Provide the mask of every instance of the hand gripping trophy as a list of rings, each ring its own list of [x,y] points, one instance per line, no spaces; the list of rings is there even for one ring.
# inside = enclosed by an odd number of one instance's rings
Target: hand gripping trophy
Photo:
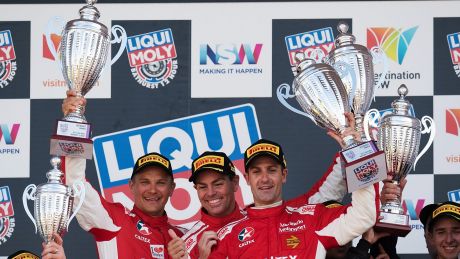
[[[39,232],[46,244],[52,241],[52,234],[56,233],[62,236],[68,229],[70,223],[80,208],[85,197],[85,189],[82,182],[75,182],[71,188],[61,183],[61,178],[63,174],[58,168],[61,162],[59,157],[53,157],[50,162],[53,168],[46,174],[49,181],[38,186],[38,187],[33,184],[28,185],[24,191],[23,196],[23,205],[27,214],[35,226],[35,232]],[[34,200],[34,218],[30,212],[27,203],[28,200]],[[70,215],[73,207],[73,202],[75,197],[79,197],[79,202],[73,211],[72,215]]]
[[[95,0],[87,0],[87,5],[80,9],[80,19],[69,21],[64,28],[59,50],[61,69],[65,80],[69,88],[76,91],[78,97],[81,97],[90,91],[100,76],[106,62],[109,51],[110,43],[109,35],[107,27],[103,24],[97,21],[100,16],[99,11],[94,6]],[[78,107],[76,111],[68,114],[61,120],[57,120],[56,133],[51,137],[50,154],[59,156],[82,157],[88,159],[92,159],[91,125],[87,123],[86,119],[83,114],[83,107]],[[120,48],[117,54],[111,63],[113,64],[120,56],[126,45],[126,31],[120,26],[113,26],[112,31],[116,38],[111,42],[121,42]],[[121,37],[117,36],[117,32],[121,32]]]
[[[378,128],[378,143],[379,149],[385,151],[385,158],[389,174],[392,178],[393,183],[399,185],[400,180],[405,178],[417,161],[427,150],[433,141],[435,133],[435,125],[433,119],[427,116],[422,117],[421,121],[408,113],[411,105],[405,98],[409,91],[405,85],[401,85],[398,89],[398,93],[400,98],[392,102],[393,112],[384,116],[380,120]],[[376,230],[387,232],[400,236],[405,236],[410,232],[409,217],[405,214],[399,198],[389,201],[381,207],[380,218],[375,227]],[[422,133],[431,133],[429,140],[424,149],[419,154],[419,146]],[[431,123],[428,128],[426,122]],[[422,124],[424,128],[422,131]]]

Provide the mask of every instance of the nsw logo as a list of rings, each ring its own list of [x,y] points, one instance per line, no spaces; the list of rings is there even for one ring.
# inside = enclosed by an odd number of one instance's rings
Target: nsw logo
[[[446,109],[446,133],[451,134],[455,136],[459,136],[460,134],[459,132],[460,128],[460,109]]]
[[[378,174],[379,170],[379,169],[378,165],[374,159],[372,159],[354,169],[353,171],[358,180],[362,182],[366,182],[372,179],[373,179],[374,176]]]
[[[8,124],[0,124],[0,141],[1,141],[3,137],[5,144],[10,145],[16,144],[15,143],[19,130],[20,126],[21,125],[17,123],[12,124],[10,128]]]
[[[291,66],[295,66],[296,64],[295,55],[297,52],[301,52],[305,54],[305,56],[316,60],[320,60],[327,55],[334,47],[334,37],[332,27],[328,27],[315,30],[287,36],[285,37],[285,41],[290,62]]]
[[[408,48],[419,26],[417,26],[406,29],[398,29],[390,27],[375,27],[367,29],[367,48],[371,49],[375,47],[380,47],[386,54],[388,58],[401,65],[408,50]]]
[[[252,238],[255,232],[255,230],[251,227],[247,227],[243,229],[242,229],[238,235],[238,239],[240,242],[244,242],[247,241]]]
[[[16,61],[15,49],[13,43],[13,39],[10,30],[0,31],[0,89],[10,84],[10,82],[14,79],[17,68]]]
[[[128,37],[127,46],[127,53],[132,75],[138,83],[148,88],[157,88],[160,86],[167,86],[175,76],[178,68],[176,48],[171,28],[161,30],[150,32],[143,34]]]
[[[152,234],[152,233],[150,229],[143,221],[140,220],[138,221],[136,226],[139,232],[144,235],[148,235]]]
[[[15,225],[14,212],[13,207],[13,203],[11,198],[10,191],[8,186],[1,186],[0,189],[0,245],[6,242],[12,235],[14,231]]]

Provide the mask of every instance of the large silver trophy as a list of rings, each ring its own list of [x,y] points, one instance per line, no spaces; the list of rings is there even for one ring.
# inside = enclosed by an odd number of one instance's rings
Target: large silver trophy
[[[59,50],[61,69],[65,80],[69,88],[76,91],[78,97],[83,97],[91,90],[99,78],[106,63],[111,43],[107,27],[98,21],[100,14],[96,7],[94,7],[95,0],[87,0],[87,5],[80,9],[80,19],[69,21],[66,25],[63,32]],[[83,114],[83,109],[80,105],[75,111],[68,114],[61,120],[57,121],[56,132],[51,139],[50,151],[51,155],[78,157],[82,157],[88,159],[92,159],[91,125],[87,123],[86,119]],[[121,46],[119,51],[115,58],[119,57],[126,44],[126,31],[120,26],[112,28],[112,32],[116,38],[113,42],[121,42]],[[121,37],[118,37],[116,32],[121,32]]]
[[[68,230],[68,226],[80,208],[85,198],[85,189],[82,182],[78,182],[73,184],[72,188],[62,184],[61,179],[63,174],[58,168],[60,164],[60,157],[53,157],[50,162],[53,168],[46,174],[49,182],[39,185],[38,187],[33,184],[28,185],[24,191],[23,196],[23,203],[25,211],[35,226],[35,233],[38,229],[40,235],[47,244],[52,240],[53,232],[61,235]],[[27,203],[28,200],[34,200],[34,218],[30,212]],[[79,203],[71,215],[73,203],[75,197],[79,197]]]
[[[425,127],[428,120],[431,125],[429,129],[424,129],[423,131],[427,131],[431,132],[430,138],[423,151],[419,155],[419,149],[422,129],[422,122],[408,113],[412,105],[405,98],[409,91],[405,85],[401,85],[398,89],[399,98],[392,103],[393,112],[384,116],[380,121],[378,133],[378,147],[385,152],[385,158],[389,174],[392,178],[393,183],[399,185],[400,180],[405,178],[415,163],[429,147],[433,141],[435,132],[434,123],[430,117],[424,116],[422,120]],[[389,201],[382,206],[380,214],[383,218],[377,223],[375,228],[380,231],[389,232],[399,236],[405,236],[410,232],[409,219],[408,215],[405,215],[401,203],[400,198]]]
[[[353,35],[348,33],[349,26],[342,21],[337,27],[338,31],[340,32],[335,41],[335,48],[325,57],[324,61],[333,67],[337,70],[345,70],[341,67],[349,66],[348,72],[341,75],[342,82],[344,83],[355,119],[356,123],[356,129],[360,134],[362,140],[366,140],[363,123],[365,114],[369,109],[374,97],[375,82],[374,79],[374,64],[381,60],[385,60],[384,53],[375,47],[371,52],[365,46],[355,43],[356,39]],[[385,77],[380,76],[381,80]]]

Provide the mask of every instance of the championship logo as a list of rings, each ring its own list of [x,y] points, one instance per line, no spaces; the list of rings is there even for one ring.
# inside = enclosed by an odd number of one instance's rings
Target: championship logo
[[[333,32],[331,27],[329,27],[287,36],[285,37],[285,41],[290,62],[291,66],[295,66],[296,64],[295,55],[297,52],[301,52],[305,54],[305,56],[316,60],[320,60],[324,57],[328,55],[330,51],[334,48],[334,37]]]
[[[358,180],[362,182],[367,182],[372,179],[377,175],[379,171],[379,167],[374,159],[372,159],[365,163],[366,164],[361,165],[353,170],[354,173]]]
[[[0,31],[0,88],[7,86],[14,78],[17,69],[15,51],[11,34],[10,30],[6,30],[4,31]]]
[[[14,230],[15,224],[13,205],[10,193],[8,186],[2,186],[0,189],[0,246],[4,243],[11,237]]]
[[[140,84],[148,88],[156,88],[169,84],[176,74],[178,66],[177,61],[177,55],[172,31],[170,28],[128,37],[127,47],[127,54],[131,69],[131,72],[135,80]]]
[[[460,79],[460,32],[459,32],[447,35],[447,39],[452,61],[454,71],[455,71],[456,74]]]

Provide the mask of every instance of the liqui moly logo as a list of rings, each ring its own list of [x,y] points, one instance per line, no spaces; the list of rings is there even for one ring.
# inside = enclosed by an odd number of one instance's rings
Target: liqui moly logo
[[[16,59],[15,50],[13,43],[13,39],[10,30],[0,31],[0,88],[2,88],[10,84],[10,83],[14,78],[17,68],[15,60]]]
[[[8,186],[0,186],[0,245],[6,242],[12,235],[14,231],[15,225],[15,221],[14,216],[13,203],[11,197],[10,191]]]
[[[169,84],[174,77],[177,71],[177,55],[172,30],[169,28],[161,30],[150,32],[138,35],[128,37],[126,49],[132,75],[139,84],[149,88],[156,88]]]
[[[456,32],[458,33],[455,33],[447,35],[447,39],[450,52],[453,65],[454,64],[460,64],[460,32]]]
[[[312,58],[316,60],[326,56],[334,47],[334,37],[333,32],[331,27],[329,27],[287,36],[285,37],[285,41],[290,62],[291,66],[296,66],[295,54],[298,52],[304,53],[306,57]]]
[[[206,150],[225,152],[236,166],[236,173],[243,177],[244,167],[244,152],[247,147],[260,138],[260,133],[256,114],[253,106],[249,104],[243,105],[178,119],[113,133],[94,138],[94,157],[103,196],[110,201],[119,202],[130,208],[133,204],[128,182],[131,176],[133,166],[138,157],[151,152],[158,152],[170,159],[176,184],[176,188],[172,197],[166,206],[166,211],[173,224],[184,224],[196,220],[199,215],[200,204],[195,190],[188,180],[193,160]],[[242,206],[252,203],[252,195],[248,185],[242,183],[236,196],[238,203]]]
[[[372,159],[361,165],[353,170],[354,173],[358,180],[362,182],[366,182],[371,179],[376,175],[378,174],[379,170],[379,169],[378,165],[374,159]]]

